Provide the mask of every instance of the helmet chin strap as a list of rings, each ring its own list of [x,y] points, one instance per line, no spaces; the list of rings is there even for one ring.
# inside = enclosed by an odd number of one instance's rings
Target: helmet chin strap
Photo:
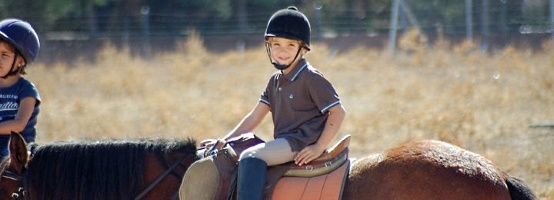
[[[271,50],[268,43],[266,43],[266,50],[268,54],[270,61],[274,66],[277,69],[282,71],[288,68],[295,62],[299,55],[302,48],[303,47],[299,47],[297,52],[292,62],[287,65],[285,64],[280,64],[272,59],[271,52]]]
[[[9,72],[4,75],[5,76],[0,77],[0,78],[5,79],[9,77],[10,76],[18,74],[21,68],[19,68],[15,70],[14,69],[14,68],[16,64],[16,60],[18,55],[19,55],[17,51],[16,51],[14,55],[14,59],[12,63],[12,65]]]

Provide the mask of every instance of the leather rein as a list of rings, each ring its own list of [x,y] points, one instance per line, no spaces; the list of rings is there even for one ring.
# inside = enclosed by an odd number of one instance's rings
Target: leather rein
[[[192,154],[194,155],[185,155],[183,156],[178,160],[174,163],[146,188],[140,194],[135,197],[135,200],[139,200],[141,199],[152,190],[166,177],[171,173],[172,173],[175,168],[180,165],[185,159],[190,158],[195,158],[193,157],[197,155]],[[171,200],[177,200],[178,198],[179,190],[177,190],[177,192],[172,196]]]

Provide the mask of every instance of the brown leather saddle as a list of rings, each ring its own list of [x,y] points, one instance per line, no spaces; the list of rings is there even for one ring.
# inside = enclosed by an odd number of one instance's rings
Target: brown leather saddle
[[[327,150],[317,159],[304,166],[298,166],[292,162],[281,165],[269,167],[264,195],[264,199],[315,199],[340,199],[345,180],[348,174],[349,165],[348,152],[348,147],[350,140],[350,135],[347,135],[331,148]],[[247,133],[237,137],[232,138],[227,141],[219,140],[211,149],[199,149],[198,154],[202,159],[192,164],[184,178],[182,187],[186,187],[186,184],[196,184],[193,172],[195,167],[199,169],[196,171],[215,171],[217,180],[206,182],[206,179],[215,179],[209,178],[207,174],[201,178],[204,186],[216,184],[219,186],[210,190],[216,194],[206,199],[234,199],[234,193],[236,185],[236,174],[238,162],[238,158],[241,152],[246,148],[265,142],[251,133]],[[181,188],[182,193],[189,192],[194,192],[195,189],[185,189]]]

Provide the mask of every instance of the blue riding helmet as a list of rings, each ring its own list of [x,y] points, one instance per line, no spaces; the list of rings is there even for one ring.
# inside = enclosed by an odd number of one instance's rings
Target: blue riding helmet
[[[40,48],[40,44],[39,39],[35,31],[29,23],[18,19],[6,19],[0,22],[0,38],[6,41],[16,48],[19,53],[23,56],[27,64],[35,61],[38,55]]]

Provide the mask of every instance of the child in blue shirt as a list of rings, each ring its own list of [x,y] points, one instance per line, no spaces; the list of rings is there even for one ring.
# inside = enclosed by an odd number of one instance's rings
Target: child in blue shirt
[[[35,126],[37,122],[37,116],[39,112],[39,106],[41,101],[39,93],[34,84],[21,76],[26,74],[25,67],[36,60],[40,47],[39,39],[36,33],[30,24],[24,21],[17,19],[6,19],[0,22],[0,156],[5,157],[9,155],[8,150],[9,137],[11,132],[20,132],[30,146],[34,143],[36,135]]]

